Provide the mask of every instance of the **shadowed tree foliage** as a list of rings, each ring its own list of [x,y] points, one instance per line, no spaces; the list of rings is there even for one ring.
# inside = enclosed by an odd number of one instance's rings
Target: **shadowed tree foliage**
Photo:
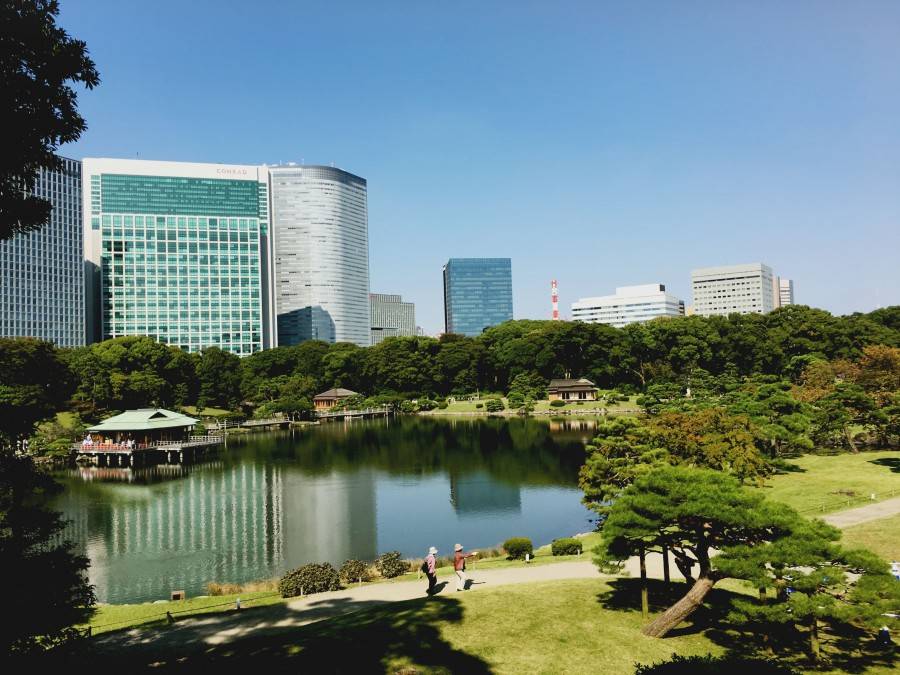
[[[88,620],[95,601],[93,587],[88,584],[85,573],[89,563],[86,557],[74,554],[72,543],[59,540],[64,525],[59,513],[45,507],[49,499],[62,489],[52,478],[35,467],[30,457],[17,457],[6,451],[0,453],[0,565],[7,580],[3,593],[3,599],[8,611],[14,613],[14,620],[3,621],[4,630],[0,632],[0,647],[6,654],[23,654],[55,647],[75,637],[76,633],[70,626]]]
[[[0,10],[0,126],[3,130],[4,149],[0,156],[0,240],[37,229],[48,222],[51,211],[50,201],[27,194],[41,168],[59,168],[60,162],[54,153],[59,145],[77,140],[86,128],[86,122],[77,111],[76,94],[71,84],[80,83],[90,90],[99,84],[99,75],[83,41],[73,39],[55,23],[59,10],[57,0],[1,0]]]
[[[69,397],[72,386],[71,375],[58,350],[49,342],[29,338],[25,339],[0,339],[0,421],[0,450],[14,447],[18,439],[31,437],[38,422],[53,415]]]

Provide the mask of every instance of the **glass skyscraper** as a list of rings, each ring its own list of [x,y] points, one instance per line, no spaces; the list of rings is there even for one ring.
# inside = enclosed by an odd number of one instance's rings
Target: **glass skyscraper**
[[[331,342],[348,342],[363,346],[370,345],[369,266],[368,253],[367,184],[365,179],[334,167],[289,165],[270,168],[276,260],[277,317],[278,345],[291,345],[311,338]]]
[[[88,340],[93,341],[125,335],[149,335],[161,342],[194,352],[212,345],[243,356],[273,345],[274,319],[271,303],[271,244],[269,234],[268,174],[265,167],[107,159],[84,159],[84,255],[87,265]]]
[[[485,328],[513,319],[511,268],[511,260],[507,258],[452,258],[443,268],[445,323],[445,332],[474,336],[481,334]]]
[[[48,340],[61,347],[71,347],[85,345],[84,266],[82,256],[82,167],[79,161],[63,158],[60,170],[40,170],[30,194],[49,200],[52,206],[50,221],[38,230],[0,242],[0,337],[33,337]]]

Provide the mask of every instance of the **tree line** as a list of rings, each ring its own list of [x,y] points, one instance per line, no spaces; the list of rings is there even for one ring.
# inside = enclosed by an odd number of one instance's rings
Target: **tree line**
[[[4,340],[0,345],[0,358],[29,364],[35,377],[52,372],[52,391],[32,392],[35,397],[52,399],[57,409],[67,400],[88,420],[111,411],[146,406],[175,407],[189,405],[237,410],[241,407],[288,413],[307,409],[314,394],[332,387],[342,387],[381,399],[437,398],[480,391],[506,394],[517,376],[548,380],[560,377],[587,377],[603,388],[617,388],[625,393],[654,392],[652,386],[700,387],[705,378],[742,378],[766,375],[797,383],[813,362],[857,361],[867,345],[900,346],[900,306],[838,317],[822,310],[793,305],[764,315],[662,319],[619,329],[604,325],[530,320],[511,321],[491,328],[475,338],[456,335],[390,338],[373,347],[315,341],[265,350],[241,359],[214,346],[192,354],[143,336],[120,337],[81,348],[60,349],[30,340]],[[12,380],[2,386],[18,387]],[[13,375],[4,371],[6,381]]]

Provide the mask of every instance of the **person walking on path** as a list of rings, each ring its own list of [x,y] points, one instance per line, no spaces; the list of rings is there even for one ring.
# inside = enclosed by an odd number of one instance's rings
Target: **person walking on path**
[[[457,543],[454,548],[455,553],[454,558],[454,568],[458,579],[457,582],[457,591],[462,591],[466,589],[467,576],[465,572],[466,566],[466,558],[476,556],[477,552],[472,552],[467,554],[463,552],[463,546]]]
[[[437,549],[433,546],[429,548],[428,554],[424,562],[426,575],[428,579],[427,595],[433,595],[437,581],[436,572],[436,559]]]

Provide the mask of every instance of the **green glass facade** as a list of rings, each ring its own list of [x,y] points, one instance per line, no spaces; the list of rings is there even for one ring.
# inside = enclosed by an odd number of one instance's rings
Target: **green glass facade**
[[[104,173],[90,177],[92,211],[85,228],[99,229],[100,303],[103,339],[125,335],[146,335],[193,352],[214,345],[243,357],[264,348],[263,283],[267,205],[268,201],[266,185],[255,180],[135,175]]]

